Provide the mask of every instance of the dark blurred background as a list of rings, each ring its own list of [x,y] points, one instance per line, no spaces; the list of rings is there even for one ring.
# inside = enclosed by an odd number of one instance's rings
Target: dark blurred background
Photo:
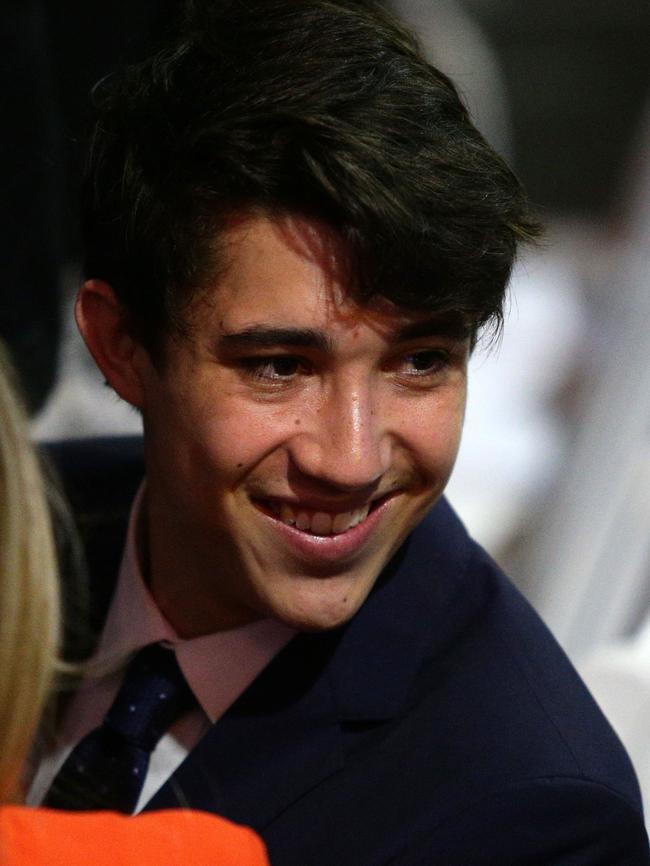
[[[632,156],[639,125],[648,97],[650,77],[650,3],[645,0],[525,0],[462,0],[462,5],[476,18],[501,62],[505,89],[511,108],[515,164],[533,199],[547,211],[594,218],[615,208],[623,173]]]
[[[89,115],[89,95],[93,84],[116,66],[140,57],[169,24],[176,0],[117,0],[100,6],[79,0],[5,0],[0,28],[3,49],[1,105],[4,133],[0,139],[0,253],[0,334],[9,345],[21,375],[32,413],[40,410],[55,382],[59,359],[61,288],[67,269],[80,259],[80,246],[77,216],[78,185],[83,155],[83,138]]]

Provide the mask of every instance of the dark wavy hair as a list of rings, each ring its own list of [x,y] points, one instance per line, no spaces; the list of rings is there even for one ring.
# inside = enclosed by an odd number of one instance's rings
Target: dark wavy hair
[[[378,294],[408,309],[460,313],[475,329],[487,323],[501,324],[504,294],[519,240],[531,240],[540,232],[517,178],[475,129],[451,81],[424,59],[414,38],[399,21],[373,0],[195,0],[186,4],[184,19],[156,54],[101,81],[94,92],[97,115],[91,139],[84,189],[85,274],[111,283],[140,339],[153,351],[170,328],[182,329],[185,307],[199,289],[215,279],[222,258],[218,240],[231,215],[253,211],[272,215],[294,213],[327,220],[346,240],[355,264],[354,294],[363,302]]]

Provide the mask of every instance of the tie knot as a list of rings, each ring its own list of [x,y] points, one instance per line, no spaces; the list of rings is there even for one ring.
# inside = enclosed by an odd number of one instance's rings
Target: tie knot
[[[184,711],[190,708],[194,700],[192,693],[177,662],[174,650],[154,643],[139,651],[127,666],[121,688],[104,721],[104,726],[138,747],[151,752],[165,732]]]

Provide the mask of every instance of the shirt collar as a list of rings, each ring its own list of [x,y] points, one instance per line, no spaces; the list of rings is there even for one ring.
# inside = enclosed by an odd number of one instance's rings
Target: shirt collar
[[[123,667],[128,659],[138,650],[151,643],[164,642],[175,647],[179,664],[191,688],[210,721],[214,722],[297,632],[282,623],[269,619],[257,621],[237,628],[189,639],[181,639],[158,608],[142,574],[139,540],[146,485],[144,481],[136,494],[130,515],[125,548],[118,576],[117,584],[100,641],[90,664],[91,670],[99,675],[113,672]]]

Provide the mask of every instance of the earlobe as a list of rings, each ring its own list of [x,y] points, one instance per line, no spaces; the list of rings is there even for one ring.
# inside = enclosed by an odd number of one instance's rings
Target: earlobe
[[[143,399],[142,376],[143,359],[147,352],[133,336],[129,328],[126,314],[112,287],[107,282],[92,279],[85,282],[79,292],[75,306],[75,315],[78,327],[89,350],[107,381],[120,397],[138,408],[142,408]]]

